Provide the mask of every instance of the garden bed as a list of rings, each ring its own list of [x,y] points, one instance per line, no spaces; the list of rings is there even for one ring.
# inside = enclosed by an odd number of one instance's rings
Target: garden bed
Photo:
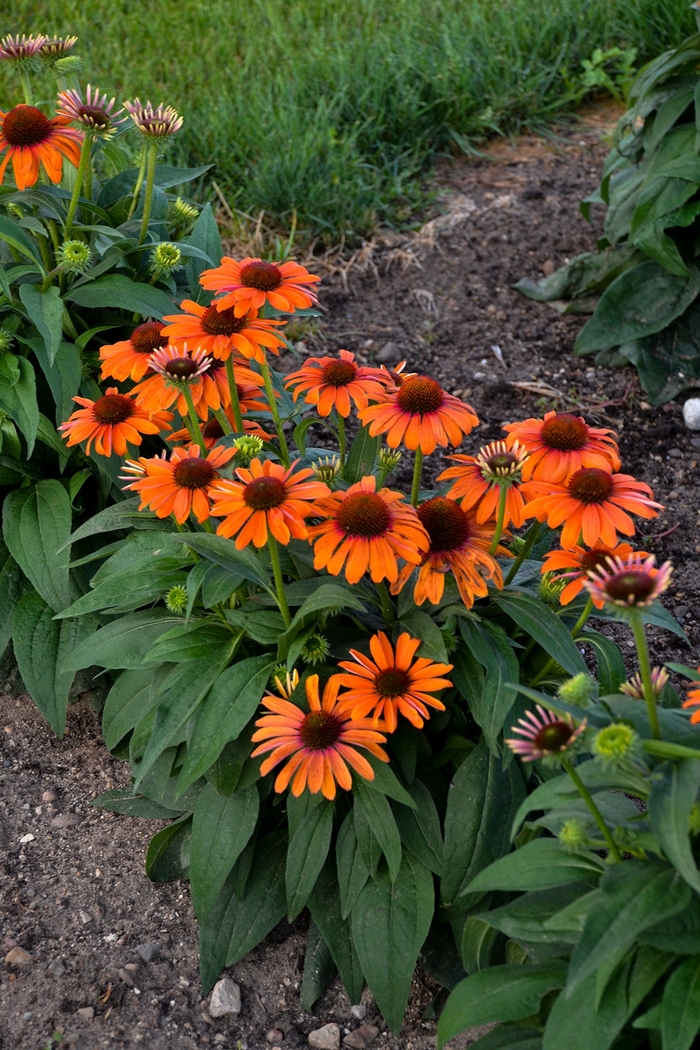
[[[590,421],[618,430],[625,470],[651,485],[666,509],[637,541],[661,561],[672,558],[676,572],[664,604],[682,620],[691,645],[654,627],[648,631],[655,661],[697,663],[700,656],[700,602],[697,471],[700,451],[684,428],[679,404],[648,408],[633,370],[593,369],[590,359],[575,359],[570,351],[583,319],[525,300],[510,287],[522,276],[538,277],[594,245],[596,230],[577,215],[577,202],[595,187],[606,148],[600,137],[609,114],[601,114],[552,145],[528,138],[493,149],[493,159],[442,168],[439,184],[446,190],[446,219],[416,237],[378,242],[344,271],[338,266],[322,285],[323,322],[301,336],[309,355],[346,347],[365,359],[394,364],[403,358],[473,404],[483,423],[467,443],[470,451],[500,435],[501,423],[550,410],[579,411]],[[0,680],[0,853],[4,867],[0,933],[32,954],[26,969],[3,970],[0,988],[0,1049],[42,1049],[56,1029],[64,1030],[67,1045],[95,1048],[145,1045],[155,1050],[208,1046],[263,1048],[273,1028],[284,1033],[287,1046],[306,1045],[308,1032],[329,1021],[351,1030],[363,1023],[381,1024],[370,999],[364,1021],[355,1018],[338,984],[317,1005],[315,1018],[302,1013],[298,997],[305,943],[303,918],[291,927],[284,923],[259,947],[231,970],[242,989],[243,1009],[239,1019],[212,1022],[200,997],[197,976],[197,929],[185,883],[150,884],[142,871],[147,842],[158,824],[89,809],[90,799],[127,781],[128,767],[105,753],[95,713],[99,692],[87,693],[69,711],[67,738],[58,742],[8,670]],[[424,1050],[435,1045],[435,1023],[421,1019],[438,986],[419,972],[400,1038],[382,1030],[371,1046],[396,1050]],[[161,945],[151,962],[142,962],[138,947]],[[55,801],[41,801],[46,790],[56,793]],[[468,1046],[468,1035],[451,1045]]]

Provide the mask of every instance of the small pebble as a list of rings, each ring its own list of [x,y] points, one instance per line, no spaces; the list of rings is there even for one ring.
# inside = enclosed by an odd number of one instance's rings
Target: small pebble
[[[217,1018],[231,1014],[238,1015],[241,1011],[241,997],[240,988],[231,978],[221,978],[214,986],[211,996],[209,1008],[209,1013],[212,1018]]]
[[[62,976],[65,972],[65,967],[60,961],[56,960],[48,964],[48,972],[49,972],[58,978]]]
[[[33,1011],[26,1011],[22,1016],[22,1021],[27,1021],[33,1017]]]
[[[218,1033],[214,1038],[214,1043],[220,1045],[224,1044],[227,1040],[227,1037],[221,1033]]]
[[[63,829],[76,826],[82,822],[83,818],[80,814],[60,814],[51,821],[51,826],[56,828]]]
[[[34,834],[28,833],[24,835],[19,839],[20,844],[26,844],[35,840]]]
[[[351,1006],[351,1012],[352,1016],[361,1021],[365,1018],[367,1010],[366,1005],[362,1004],[359,1004]]]
[[[680,605],[674,608],[674,616],[679,619],[685,616],[688,611],[688,607],[684,605]]]
[[[364,1024],[344,1038],[343,1044],[355,1050],[364,1050],[369,1047],[379,1034],[379,1030],[376,1026],[368,1024]]]
[[[689,398],[684,404],[683,409],[683,417],[687,429],[694,431],[700,430],[700,398]]]
[[[7,966],[21,967],[29,965],[33,960],[32,955],[24,949],[20,947],[14,947],[6,954],[4,961]]]
[[[94,1007],[90,1006],[88,1007],[84,1007],[77,1010],[78,1015],[86,1019],[90,1020],[94,1019],[95,1013]]]
[[[389,341],[383,345],[375,355],[374,361],[379,364],[388,364],[394,362],[398,363],[401,359],[402,353],[401,349],[396,342]]]
[[[278,1044],[283,1042],[285,1037],[283,1032],[281,1030],[273,1028],[267,1032],[266,1037],[266,1041],[271,1044]]]
[[[161,943],[149,944],[144,943],[137,946],[135,950],[144,962],[149,963],[160,954],[161,948]]]
[[[92,920],[92,916],[87,912],[83,910],[79,911],[80,918],[83,924],[89,924]]]
[[[46,790],[42,795],[42,801],[47,802],[53,802],[57,800],[57,794],[51,790]]]
[[[133,978],[131,974],[125,969],[120,969],[118,975],[120,980],[129,988],[133,988],[135,983]]]
[[[10,936],[7,936],[4,941],[4,945],[8,950],[16,947],[18,943],[16,939]]]
[[[681,450],[677,448],[673,448],[668,451],[669,458],[679,459],[683,457],[683,454]]]
[[[315,1050],[339,1050],[340,1044],[340,1031],[338,1025],[334,1023],[330,1023],[310,1033],[308,1037],[308,1043]]]
[[[693,448],[698,449],[700,449],[700,438],[691,438],[690,440],[690,444]]]
[[[124,969],[130,972],[135,973],[140,969],[140,965],[137,963],[128,963],[124,965]]]

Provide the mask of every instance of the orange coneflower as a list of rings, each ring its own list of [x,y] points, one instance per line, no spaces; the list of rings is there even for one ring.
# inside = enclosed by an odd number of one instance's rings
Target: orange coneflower
[[[212,493],[213,515],[224,518],[217,530],[218,534],[228,537],[236,536],[236,548],[242,549],[252,542],[259,548],[268,542],[268,532],[283,545],[289,544],[291,538],[306,539],[308,534],[304,519],[316,513],[315,501],[330,491],[322,482],[306,480],[314,475],[310,468],[296,470],[298,459],[288,469],[270,460],[261,461],[257,458],[252,460],[249,468],[237,468],[235,472],[239,481],[221,479]]]
[[[7,151],[0,163],[0,184],[11,159],[17,188],[23,190],[36,184],[42,164],[51,182],[60,183],[62,176],[64,156],[77,167],[80,157],[83,133],[70,127],[70,118],[58,115],[48,119],[40,109],[30,105],[21,104],[6,112],[0,111],[0,153]]]
[[[370,398],[376,399],[383,391],[377,379],[377,370],[356,365],[354,354],[340,349],[340,359],[328,356],[319,358],[309,358],[303,368],[290,374],[285,381],[285,387],[293,390],[294,402],[303,392],[306,403],[316,405],[319,416],[326,418],[334,408],[340,416],[346,417],[350,414],[353,402],[358,409],[367,408]]]
[[[651,487],[625,474],[613,474],[609,471],[594,467],[578,469],[564,484],[531,480],[523,485],[523,494],[532,500],[526,508],[526,517],[536,517],[554,528],[564,523],[561,535],[561,547],[570,548],[577,544],[581,535],[585,544],[590,547],[601,545],[612,547],[617,543],[617,531],[630,536],[636,529],[626,510],[646,519],[654,518],[663,506],[654,501]]]
[[[523,477],[526,481],[530,479],[563,482],[575,472],[583,467],[595,467],[616,472],[620,467],[619,451],[614,438],[614,430],[589,427],[582,417],[552,411],[545,414],[544,419],[530,418],[522,422],[507,424],[503,429],[508,432],[506,443],[510,448],[516,440],[523,446],[530,457],[524,467]]]
[[[584,584],[591,597],[601,602],[624,608],[644,608],[649,606],[669,587],[672,570],[671,562],[667,562],[657,568],[655,564],[656,560],[653,554],[645,557],[639,552],[633,552],[624,557],[610,557],[605,564],[600,565],[590,572]]]
[[[186,345],[178,346],[168,345],[153,352],[149,357],[149,366],[156,374],[138,383],[131,392],[136,398],[137,403],[149,411],[157,411],[171,406],[176,402],[178,412],[184,417],[188,412],[187,402],[182,392],[183,385],[189,386],[193,401],[196,406],[204,394],[203,377],[211,366],[213,360],[198,349],[190,351]],[[214,409],[218,409],[221,403],[216,384],[209,384],[210,393],[215,403],[210,406]]]
[[[207,307],[185,299],[180,305],[184,314],[166,315],[164,319],[170,323],[164,333],[176,344],[184,340],[221,360],[226,360],[235,350],[248,359],[264,361],[264,346],[276,354],[284,341],[274,331],[274,327],[284,323],[280,321],[259,319],[257,309],[250,309],[247,313],[237,316],[233,308],[219,309],[214,305]]]
[[[404,632],[398,638],[395,650],[385,632],[379,632],[372,636],[369,643],[372,658],[351,648],[350,653],[355,662],[342,660],[338,665],[348,673],[332,675],[331,680],[349,690],[340,697],[341,709],[349,711],[353,719],[361,719],[371,711],[374,724],[383,716],[388,732],[395,732],[400,712],[415,726],[419,729],[430,716],[428,706],[438,710],[445,710],[444,705],[433,694],[451,686],[452,682],[442,676],[452,670],[453,665],[434,662],[427,658],[413,659],[422,641]]]
[[[405,371],[407,363],[407,360],[403,360],[393,368],[388,368],[382,363],[378,369],[373,370],[380,381],[389,388],[399,388],[406,380],[417,377],[418,373]]]
[[[473,513],[467,513],[451,498],[435,497],[418,507],[417,514],[430,539],[430,547],[421,562],[414,591],[414,601],[419,606],[427,600],[437,605],[443,597],[445,572],[453,572],[463,603],[470,609],[473,605],[475,597],[485,597],[488,593],[486,581],[493,579],[499,590],[503,585],[501,569],[489,551],[494,529],[478,523]],[[398,593],[413,573],[415,566],[409,563],[402,569],[396,582],[391,587],[392,593]],[[498,553],[507,554],[504,548],[498,547]]]
[[[582,592],[588,573],[608,564],[608,558],[624,557],[632,553],[633,549],[628,543],[621,543],[614,547],[598,545],[589,549],[576,545],[569,549],[548,551],[541,569],[542,574],[554,573],[554,580],[569,581],[561,592],[559,599],[561,605],[567,605]],[[603,601],[591,596],[595,606],[600,609],[605,605]],[[648,552],[638,551],[642,557],[648,556]]]
[[[315,513],[327,519],[309,528],[309,538],[314,544],[314,567],[318,570],[324,568],[332,575],[339,575],[345,565],[345,574],[349,584],[357,583],[368,570],[374,583],[387,579],[393,583],[398,577],[398,559],[402,558],[414,565],[418,565],[429,546],[429,539],[414,509],[404,503],[404,495],[385,488],[376,493],[376,478],[369,475],[343,492],[335,492],[318,501]]]
[[[683,709],[697,708],[692,714],[690,720],[692,724],[696,724],[700,722],[700,683],[689,690],[686,700],[682,704]],[[700,666],[697,671],[700,672]]]
[[[141,498],[140,510],[151,508],[160,519],[173,514],[178,524],[183,524],[192,512],[200,523],[210,518],[210,496],[213,484],[219,479],[217,468],[229,461],[235,454],[235,449],[215,448],[203,459],[198,447],[192,446],[188,449],[175,448],[169,459],[155,457],[130,464],[128,468],[133,475],[138,465],[140,477],[124,487],[138,492]]]
[[[438,480],[456,479],[448,492],[450,498],[460,501],[464,511],[475,507],[475,517],[478,524],[497,519],[502,487],[507,487],[503,528],[511,523],[516,527],[521,527],[525,519],[525,500],[521,492],[522,472],[523,465],[527,459],[527,454],[516,441],[509,450],[504,441],[495,441],[482,448],[477,456],[455,455],[448,457],[461,465],[448,468],[439,475]]]
[[[169,340],[162,334],[164,325],[157,321],[150,321],[137,326],[127,340],[121,340],[114,344],[105,344],[100,348],[101,370],[101,379],[112,378],[122,382],[130,378],[138,383],[146,374],[150,366],[150,356],[154,350],[167,346]]]
[[[306,268],[294,262],[276,263],[248,257],[239,262],[230,257],[224,257],[219,267],[203,271],[200,277],[200,283],[203,288],[225,294],[214,303],[220,311],[233,306],[236,315],[241,316],[251,309],[260,309],[267,301],[274,308],[284,312],[291,313],[298,309],[308,308],[318,299],[312,286],[320,281],[320,277],[310,274]]]
[[[168,412],[148,413],[138,406],[131,396],[120,394],[115,386],[107,389],[106,393],[95,401],[77,396],[72,399],[84,407],[75,412],[58,429],[68,436],[67,445],[73,446],[87,439],[86,451],[89,455],[93,440],[96,453],[109,457],[114,450],[119,456],[127,453],[127,444],[141,445],[143,434],[155,434],[168,429],[172,414]]]
[[[359,414],[362,423],[369,426],[370,436],[385,434],[387,443],[393,449],[403,442],[410,451],[418,449],[425,454],[431,454],[437,445],[460,445],[464,435],[469,434],[478,423],[478,418],[471,407],[448,393],[434,380],[426,376],[415,376],[406,380],[398,387],[382,391],[377,404],[370,405]]]
[[[307,786],[312,795],[321,791],[326,798],[333,799],[336,793],[336,783],[345,790],[351,790],[352,780],[348,765],[360,776],[369,781],[374,780],[374,772],[369,762],[356,748],[364,748],[381,761],[388,762],[388,757],[381,747],[387,740],[371,720],[351,720],[350,715],[340,710],[337,698],[339,684],[331,679],[325,686],[322,699],[319,695],[319,675],[310,675],[305,684],[310,710],[308,714],[290,702],[284,689],[282,698],[268,694],[261,703],[271,712],[256,721],[258,728],[252,737],[253,742],[264,741],[252,753],[252,757],[271,752],[261,765],[261,775],[265,775],[285,759],[290,758],[275,780],[275,791],[283,792],[291,781],[292,794],[298,797]]]

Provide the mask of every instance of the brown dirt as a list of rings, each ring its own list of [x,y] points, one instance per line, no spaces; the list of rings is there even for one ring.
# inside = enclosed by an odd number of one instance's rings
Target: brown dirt
[[[648,482],[668,509],[645,528],[644,547],[675,564],[674,586],[665,604],[683,620],[691,646],[659,629],[650,633],[655,658],[696,664],[700,655],[700,582],[697,572],[698,461],[700,449],[690,443],[678,403],[651,410],[645,403],[634,371],[597,369],[570,353],[582,320],[525,300],[510,287],[522,276],[536,277],[595,244],[600,215],[590,227],[577,212],[578,201],[595,187],[606,148],[602,136],[611,123],[610,111],[595,111],[582,126],[549,144],[533,138],[496,144],[489,159],[443,166],[439,176],[447,219],[416,237],[379,240],[342,273],[337,265],[322,290],[323,323],[301,334],[308,354],[347,347],[370,362],[378,356],[391,363],[405,357],[410,367],[429,373],[475,406],[483,424],[466,442],[467,451],[499,436],[502,422],[552,409],[578,409],[591,420],[619,430],[625,470]],[[91,810],[89,801],[105,789],[127,782],[127,767],[106,753],[87,694],[70,709],[67,739],[57,742],[5,665],[0,692],[0,931],[10,949],[15,941],[33,955],[27,968],[0,970],[0,1050],[40,1050],[59,1029],[68,1045],[86,1048],[149,1046],[153,1050],[189,1050],[196,1047],[265,1048],[268,1029],[281,1028],[288,1046],[305,1044],[308,1032],[331,1020],[348,1029],[358,1027],[344,993],[334,985],[311,1017],[302,1013],[298,997],[304,953],[303,925],[282,925],[231,972],[242,988],[243,1010],[239,1019],[210,1022],[198,988],[196,926],[185,883],[150,884],[142,871],[147,842],[160,824]],[[382,1031],[373,1046],[379,1050],[426,1050],[435,1046],[435,1023],[421,1019],[437,988],[431,980],[418,973],[401,1037]],[[160,954],[149,964],[140,962],[137,945],[160,943]],[[63,830],[51,823],[60,813],[80,820]],[[381,1022],[369,997],[366,1021]],[[402,467],[402,484],[410,479],[410,458]],[[47,789],[57,792],[54,804],[41,801]],[[77,1012],[93,1007],[94,1020]]]

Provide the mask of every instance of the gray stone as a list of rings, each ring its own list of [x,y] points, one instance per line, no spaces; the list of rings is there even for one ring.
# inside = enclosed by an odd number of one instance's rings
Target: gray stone
[[[125,969],[120,969],[118,975],[121,981],[129,988],[133,988],[135,984],[133,977],[130,972]]]
[[[270,1029],[266,1034],[266,1041],[271,1044],[279,1044],[283,1042],[285,1037],[283,1032],[278,1029]]]
[[[77,1010],[78,1015],[86,1019],[90,1020],[94,1019],[95,1013],[94,1007],[90,1006],[88,1007],[84,1007]]]
[[[700,449],[700,438],[691,438],[690,440],[690,444],[693,448],[698,449]]]
[[[668,451],[669,458],[679,459],[683,458],[683,454],[681,450],[677,448],[673,448]]]
[[[232,1014],[237,1015],[241,1010],[241,998],[240,987],[232,980],[226,977],[219,980],[215,985],[212,992],[209,1007],[210,1017],[217,1018]]]
[[[135,950],[144,962],[149,963],[160,954],[162,944],[158,943],[151,944],[145,943],[137,946]]]
[[[79,825],[84,820],[83,816],[76,814],[60,814],[51,821],[51,826],[60,829],[65,829]]]
[[[42,801],[47,802],[54,802],[57,798],[57,794],[52,790],[46,790],[42,795]]]
[[[674,613],[675,617],[680,619],[685,616],[688,611],[688,607],[685,605],[680,605],[674,608]]]
[[[338,1025],[334,1023],[330,1023],[310,1033],[308,1037],[308,1043],[315,1050],[339,1050],[340,1044],[340,1031]]]
[[[58,959],[48,964],[47,970],[54,976],[58,978],[62,976],[65,972],[66,968]]]
[[[363,1024],[356,1030],[352,1032],[344,1038],[343,1044],[356,1050],[365,1050],[375,1040],[379,1033],[379,1028],[373,1025],[367,1024]]]
[[[351,1006],[351,1013],[353,1017],[360,1021],[364,1020],[366,1015],[367,1009],[366,1005],[362,1004],[359,1004]]]
[[[683,410],[683,417],[687,429],[694,431],[700,430],[700,398],[690,398],[684,403]]]
[[[397,363],[401,360],[402,354],[399,346],[396,342],[390,341],[382,346],[377,352],[374,359],[377,364],[384,364]]]

